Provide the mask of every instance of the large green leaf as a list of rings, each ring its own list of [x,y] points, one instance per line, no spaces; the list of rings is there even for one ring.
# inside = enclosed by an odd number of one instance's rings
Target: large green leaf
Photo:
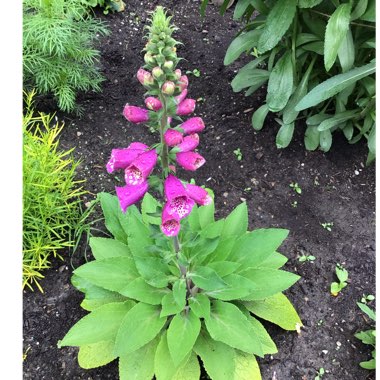
[[[246,302],[245,301],[244,305],[249,311],[261,318],[269,321],[276,324],[282,328],[286,330],[290,330],[292,331],[297,329],[297,323],[300,327],[302,323],[296,311],[291,303],[285,295],[281,293],[278,293],[270,297],[261,300]]]
[[[148,193],[146,193],[141,204],[141,206],[142,220],[147,224],[151,224],[160,225],[161,223],[161,218],[162,217],[158,216],[153,215],[160,211],[160,205],[158,201],[151,195]]]
[[[359,0],[361,1],[357,1],[357,5],[356,6],[353,10],[351,14],[350,20],[353,21],[362,16],[365,12],[367,8],[368,4],[368,0]]]
[[[85,264],[74,270],[74,274],[85,279],[98,286],[111,291],[119,292],[130,282],[139,277],[139,275],[136,269],[133,259],[126,257],[116,257],[102,260],[96,260]]]
[[[133,299],[139,301],[153,305],[157,305],[161,304],[162,299],[165,295],[169,293],[169,289],[165,288],[157,288],[147,284],[143,278],[140,277],[127,284],[128,285],[119,292],[123,295]]]
[[[79,348],[78,357],[78,362],[81,367],[87,369],[96,368],[107,364],[114,360],[117,356],[113,354],[114,345],[114,341],[110,340],[111,341],[102,341],[95,343],[87,345],[83,345]]]
[[[296,10],[297,4],[297,0],[278,0],[270,11],[267,17],[265,25],[257,46],[259,53],[263,53],[274,48],[286,32],[293,20]]]
[[[286,148],[290,143],[292,139],[294,131],[294,122],[293,122],[289,124],[282,124],[276,136],[276,147],[280,149],[281,148]]]
[[[317,127],[315,126],[309,125],[305,131],[304,142],[306,149],[312,151],[318,148],[320,140],[320,132],[319,132]]]
[[[211,379],[233,379],[235,367],[234,363],[235,355],[235,350],[227,344],[212,339],[206,331],[202,330],[198,337],[197,341],[194,347],[194,351],[199,355],[203,363],[204,368]]]
[[[175,281],[172,288],[173,292],[173,297],[175,301],[180,307],[184,308],[186,304],[186,295],[187,291],[186,280],[182,278]]]
[[[251,0],[238,0],[238,2],[236,4],[233,16],[233,19],[236,20],[240,19],[244,14],[249,5],[251,5]]]
[[[267,229],[257,229],[246,234],[237,239],[233,247],[229,260],[240,263],[243,271],[250,267],[257,267],[275,251],[282,243],[288,235],[289,231],[284,229],[272,228]]]
[[[137,350],[119,358],[119,376],[120,380],[151,380],[154,375],[154,358],[158,343],[158,338],[153,339],[153,340]]]
[[[375,5],[376,1],[374,0],[369,0],[368,2],[368,6],[364,14],[358,18],[360,18],[360,20],[362,20],[370,22],[376,22],[376,13],[375,9],[376,7]]]
[[[238,73],[232,81],[231,85],[234,92],[238,92],[247,87],[251,87],[255,88],[250,92],[253,92],[265,83],[270,77],[270,72],[263,69],[258,69],[257,68],[247,71],[238,72]]]
[[[198,209],[199,221],[201,228],[204,228],[214,222],[215,206],[214,202],[213,201],[210,205],[200,206]],[[207,189],[205,190],[207,190],[209,194],[213,199],[213,194],[211,190]]]
[[[278,112],[282,110],[286,105],[292,93],[293,89],[293,69],[291,53],[287,51],[277,62],[270,74],[268,84],[267,94],[266,98],[266,102],[270,111],[274,112]]]
[[[175,315],[170,324],[167,331],[167,343],[173,362],[176,366],[180,364],[191,351],[198,337],[201,327],[201,323],[198,317],[191,311],[186,313],[185,312]]]
[[[228,65],[235,61],[243,52],[248,50],[252,48],[257,45],[261,34],[261,30],[256,29],[240,35],[232,41],[226,52],[224,60],[224,65]]]
[[[350,17],[351,13],[351,3],[345,3],[340,5],[339,5],[329,19],[327,24],[324,45],[324,62],[326,70],[329,71],[333,65],[336,59],[340,45],[341,45],[345,38],[349,28]]]
[[[233,236],[220,240],[218,245],[217,247],[210,258],[209,257],[210,261],[222,261],[226,260],[230,253],[236,240],[236,236]]]
[[[160,315],[162,317],[164,317],[170,315],[176,314],[183,310],[184,308],[183,304],[178,304],[175,299],[173,295],[173,292],[169,293],[163,297],[162,302],[162,309]]]
[[[81,307],[87,311],[91,311],[105,304],[113,302],[122,302],[126,301],[126,297],[123,296],[119,293],[107,290],[101,287],[96,286],[87,280],[74,274],[71,279],[72,284],[79,290],[85,293],[85,299],[81,302]]]
[[[355,48],[353,39],[351,31],[349,28],[338,50],[338,56],[342,69],[343,72],[346,72],[352,68],[354,64],[355,58]]]
[[[114,239],[98,237],[91,237],[89,242],[90,248],[91,246],[92,253],[96,260],[100,260],[109,258],[114,257],[122,257],[124,256],[131,257],[130,251],[127,245],[126,245],[120,241]]]
[[[159,288],[163,288],[167,286],[170,280],[171,273],[168,264],[165,263],[164,260],[158,257],[145,257],[135,256],[134,258],[136,267],[138,272],[144,279],[147,283],[155,287]]]
[[[325,152],[329,151],[330,147],[331,149],[332,141],[332,134],[330,130],[325,130],[321,132],[320,133],[320,142],[319,142],[321,150]]]
[[[266,330],[262,323],[252,316],[248,318],[254,329],[256,334],[258,337],[262,346],[263,352],[265,355],[268,354],[274,354],[278,352],[276,345]]]
[[[235,356],[234,360],[235,368],[233,380],[262,380],[259,366],[254,355],[251,355],[235,349]]]
[[[127,210],[127,215],[129,220],[128,231],[128,245],[133,255],[143,257],[150,256],[150,255],[145,248],[154,244],[153,238],[150,238],[150,231],[148,226],[144,224],[142,220],[137,219],[129,207]]]
[[[226,283],[212,268],[208,267],[198,267],[193,270],[187,274],[187,277],[192,279],[193,283],[201,289],[208,290],[213,290],[220,289],[226,287]]]
[[[241,267],[241,264],[236,262],[228,261],[215,261],[208,263],[208,267],[212,269],[221,277],[227,276],[230,274],[234,273],[237,269]]]
[[[321,3],[323,1],[321,0],[298,0],[298,7],[301,8],[312,8]]]
[[[98,308],[78,321],[68,332],[63,339],[63,340],[58,343],[58,347],[69,346],[78,346],[87,345],[103,341],[114,341],[116,337],[119,328],[123,320],[127,314],[135,304],[133,301],[127,301],[123,303],[109,303]]]
[[[205,323],[208,331],[213,339],[224,343],[248,353],[255,354],[262,357],[263,353],[262,347],[258,337],[251,324],[238,307],[230,303],[219,301],[214,301],[212,305],[210,317],[205,319]]]
[[[269,111],[268,105],[266,104],[264,104],[258,108],[252,115],[252,127],[256,130],[261,130],[263,126],[265,119],[266,118]]]
[[[196,355],[193,353],[187,356],[179,366],[176,366],[173,362],[168,348],[167,341],[167,336],[166,331],[161,337],[161,339],[156,350],[154,363],[155,369],[155,375],[157,380],[199,380],[200,376],[200,369],[198,361]]]
[[[317,86],[310,91],[297,105],[295,109],[299,111],[309,108],[316,105],[325,100],[335,95],[352,84],[365,77],[374,73],[376,69],[376,65],[374,61],[368,64],[351,70],[345,73],[336,75],[328,79]]]
[[[239,205],[229,214],[225,220],[224,227],[221,235],[223,239],[237,235],[238,236],[246,232],[248,227],[248,212],[246,202],[244,202]]]
[[[126,224],[126,216],[122,213],[120,204],[117,197],[105,192],[102,192],[98,194],[105,219],[105,223],[106,227],[112,234],[116,239],[122,242],[127,243],[128,240],[127,235],[125,228]]]
[[[190,308],[198,318],[207,318],[210,314],[210,302],[209,297],[202,293],[197,293],[194,297],[190,297],[189,300],[189,304]]]
[[[260,267],[265,268],[278,269],[284,265],[288,260],[289,259],[285,256],[277,252],[273,252],[271,255],[260,264]]]
[[[323,121],[318,127],[318,131],[322,132],[323,131],[330,129],[346,121],[354,118],[361,111],[357,110],[351,110],[342,112],[336,114],[332,117]]]
[[[130,309],[123,320],[117,334],[115,344],[115,353],[119,356],[123,356],[139,349],[156,337],[166,322],[166,317],[161,318],[160,315],[161,307],[150,305],[140,302]]]
[[[254,283],[255,288],[253,292],[248,296],[243,299],[247,300],[258,300],[263,299],[285,290],[294,284],[294,283],[301,277],[292,273],[284,271],[265,268],[250,268],[240,273],[240,274],[248,279]]]

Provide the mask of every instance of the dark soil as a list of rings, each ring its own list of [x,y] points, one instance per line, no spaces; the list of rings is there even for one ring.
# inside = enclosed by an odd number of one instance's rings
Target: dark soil
[[[241,93],[233,93],[229,83],[244,59],[228,67],[223,66],[224,53],[240,26],[233,21],[231,9],[222,18],[214,6],[209,6],[203,23],[199,15],[199,1],[178,0],[177,2],[159,1],[174,14],[174,23],[180,28],[175,37],[184,43],[177,51],[182,58],[182,71],[200,69],[201,77],[190,76],[190,97],[205,99],[197,104],[196,115],[204,117],[207,128],[201,136],[200,152],[208,162],[193,175],[198,184],[205,184],[214,190],[218,217],[225,217],[241,200],[246,200],[250,211],[250,228],[265,227],[282,227],[290,230],[290,235],[281,250],[289,259],[285,269],[299,273],[303,278],[286,293],[299,312],[305,326],[300,334],[287,332],[267,323],[270,334],[278,347],[279,353],[259,360],[263,380],[313,380],[318,369],[322,367],[327,371],[323,379],[346,380],[375,379],[374,373],[360,368],[359,362],[370,358],[370,349],[355,338],[354,333],[369,327],[368,321],[356,305],[362,295],[375,293],[375,166],[364,167],[367,149],[365,143],[349,145],[342,136],[335,135],[331,152],[306,152],[303,143],[304,124],[299,124],[290,147],[279,151],[274,144],[278,126],[272,117],[268,119],[262,131],[256,132],[251,128],[250,117],[266,95],[264,89],[247,98]],[[112,33],[100,43],[101,67],[106,78],[102,93],[85,93],[78,99],[84,110],[84,117],[56,114],[67,123],[61,137],[61,147],[65,149],[75,147],[75,157],[82,160],[79,176],[88,180],[84,186],[91,194],[84,199],[84,203],[93,199],[99,191],[114,191],[115,177],[106,173],[105,166],[113,147],[126,147],[132,141],[154,142],[156,138],[146,128],[129,124],[121,114],[125,103],[143,105],[143,89],[134,76],[142,63],[143,34],[149,11],[154,9],[158,1],[143,2],[128,0],[126,12],[104,16],[100,11],[96,14],[108,23]],[[83,370],[77,365],[77,348],[57,348],[57,342],[86,312],[79,307],[82,296],[70,283],[71,272],[70,257],[66,251],[64,261],[53,260],[51,269],[46,271],[42,283],[45,293],[24,291],[24,350],[29,349],[24,365],[24,378],[36,380],[79,379],[118,379],[117,362],[92,370]],[[349,284],[338,297],[332,297],[329,291],[330,283],[336,280],[334,273],[336,263],[344,264],[349,273]],[[40,110],[55,112],[54,104],[47,97],[39,105]],[[74,257],[74,265],[78,266],[84,262],[84,244]],[[297,258],[304,253],[315,255],[315,262],[300,263]],[[288,185],[296,181],[303,190],[300,196]],[[326,222],[333,222],[331,233],[320,226]],[[241,149],[243,159],[239,162],[232,150]],[[297,207],[291,207],[294,201],[298,202]]]

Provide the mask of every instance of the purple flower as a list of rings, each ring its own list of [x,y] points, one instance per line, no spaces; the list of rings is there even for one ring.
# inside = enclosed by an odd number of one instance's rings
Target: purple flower
[[[185,116],[193,112],[194,112],[196,103],[197,102],[193,99],[184,99],[177,107],[176,114],[180,116]]]
[[[154,97],[150,96],[145,99],[145,104],[147,108],[151,110],[156,111],[160,110],[162,108],[162,104],[160,100]]]
[[[179,80],[178,86],[179,86],[181,92],[186,89],[187,89],[189,83],[188,78],[186,75],[182,75]]]
[[[207,205],[212,203],[212,199],[211,197],[206,190],[201,187],[192,184],[188,184],[186,185],[185,185],[187,193],[190,197],[192,199],[199,205]]]
[[[183,136],[179,131],[172,129],[168,129],[164,134],[164,140],[167,146],[172,147],[179,144],[183,141]]]
[[[174,215],[169,214],[168,210],[170,206],[166,203],[164,206],[162,213],[162,218],[161,229],[163,233],[167,236],[171,237],[173,236],[177,236],[180,230],[180,219],[178,218]]]
[[[205,163],[205,159],[199,154],[194,152],[180,152],[176,154],[176,160],[179,165],[186,170],[193,171],[197,170],[199,168]]]
[[[176,146],[177,152],[188,152],[194,150],[199,144],[199,135],[195,133],[184,137],[182,142],[178,145]]]
[[[147,122],[149,119],[149,111],[145,109],[139,108],[141,107],[131,106],[127,104],[126,104],[125,108],[124,106],[123,114],[126,118],[130,122],[138,124],[138,123]]]
[[[147,86],[151,85],[155,82],[154,81],[152,74],[148,71],[144,70],[145,69],[140,68],[137,73],[137,78],[142,85]]]
[[[185,188],[181,181],[178,178],[171,174],[169,174],[164,183],[164,191],[167,202],[166,204],[167,208],[167,214],[172,215],[179,220],[189,215],[191,211],[195,204],[195,202],[188,196]]]
[[[188,91],[187,89],[184,89],[179,95],[175,97],[175,99],[178,105],[180,103],[186,98]]]
[[[127,185],[120,187],[115,187],[117,197],[118,197],[121,208],[124,213],[129,206],[135,203],[141,199],[148,190],[148,183],[149,182],[145,181],[140,184],[135,186]]]
[[[202,131],[205,129],[205,125],[201,117],[192,117],[180,125],[180,128],[184,130],[184,134],[188,134],[197,133]]]
[[[115,170],[124,169],[130,165],[134,160],[148,148],[148,146],[142,143],[137,142],[130,144],[127,148],[121,149],[112,149],[111,156],[106,166],[107,172],[111,173]]]
[[[138,156],[125,170],[125,180],[127,185],[131,185],[133,186],[142,184],[147,178],[151,173],[157,161],[157,154],[155,150],[147,151]]]

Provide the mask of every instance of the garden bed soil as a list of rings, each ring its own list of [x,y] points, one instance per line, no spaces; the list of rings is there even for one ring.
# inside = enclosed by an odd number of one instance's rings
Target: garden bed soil
[[[58,120],[65,120],[66,125],[61,135],[61,149],[75,148],[74,156],[82,161],[77,176],[87,180],[83,187],[90,192],[82,201],[89,202],[101,191],[114,192],[115,176],[107,174],[105,166],[112,148],[125,147],[133,141],[155,142],[157,137],[144,127],[130,124],[121,114],[125,103],[143,105],[143,89],[134,76],[142,63],[143,34],[150,12],[160,3],[174,13],[173,21],[180,29],[174,36],[185,45],[178,48],[178,54],[185,59],[181,63],[182,71],[200,69],[201,77],[190,76],[190,96],[199,100],[195,114],[204,118],[207,127],[201,136],[200,153],[208,160],[203,167],[191,175],[180,173],[183,177],[196,179],[197,184],[205,184],[214,190],[217,216],[224,217],[242,201],[248,202],[250,228],[277,227],[290,229],[290,234],[280,250],[290,259],[284,268],[300,275],[301,279],[286,293],[299,312],[304,325],[300,334],[284,331],[269,323],[265,323],[280,353],[259,359],[263,380],[313,380],[318,369],[322,367],[327,371],[322,379],[347,380],[375,379],[374,373],[360,368],[358,362],[370,359],[370,349],[355,338],[354,333],[369,328],[368,320],[356,305],[362,295],[375,293],[375,166],[364,167],[367,150],[365,142],[350,146],[342,136],[335,134],[331,152],[306,152],[303,144],[304,124],[300,121],[289,149],[277,150],[274,138],[279,127],[273,117],[268,118],[262,131],[254,132],[250,121],[252,112],[260,106],[265,97],[264,88],[249,97],[233,92],[229,83],[246,59],[241,59],[226,68],[223,64],[224,52],[239,29],[239,24],[232,20],[232,7],[223,18],[214,6],[209,6],[204,21],[199,16],[199,1],[163,1],[144,2],[128,0],[125,12],[105,16],[100,12],[95,13],[108,24],[112,34],[100,41],[101,67],[106,79],[103,85],[103,92],[82,94],[78,99],[84,110],[83,118],[57,113]],[[87,313],[79,307],[83,295],[69,283],[72,271],[69,252],[62,252],[65,261],[52,259],[52,269],[44,271],[45,277],[41,282],[45,293],[24,290],[24,351],[28,350],[23,366],[25,379],[41,380],[64,379],[118,379],[117,362],[90,371],[80,368],[77,361],[77,349],[72,347],[57,348],[57,341],[62,338],[73,324]],[[330,296],[330,283],[336,280],[334,273],[336,263],[342,263],[349,272],[349,284],[338,297]],[[38,109],[48,113],[57,109],[49,97],[39,99]],[[84,263],[84,242],[73,258],[74,267]],[[299,263],[298,257],[303,254],[315,255],[315,262]],[[288,185],[296,181],[302,189],[300,196]],[[327,222],[333,222],[331,233],[320,225]],[[238,161],[233,151],[241,149],[242,160]],[[295,200],[298,207],[291,206]]]

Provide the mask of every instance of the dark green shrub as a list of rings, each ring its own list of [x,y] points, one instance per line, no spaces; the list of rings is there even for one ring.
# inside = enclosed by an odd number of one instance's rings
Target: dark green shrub
[[[367,138],[369,151],[367,163],[371,162],[375,157],[375,0],[346,2],[341,4],[337,1],[308,0],[283,0],[273,1],[239,0],[235,6],[234,19],[244,19],[246,25],[242,33],[233,40],[226,53],[224,64],[228,65],[237,60],[243,52],[248,52],[254,59],[241,69],[231,83],[234,92],[245,90],[246,97],[251,95],[263,85],[267,84],[266,102],[252,115],[253,128],[260,130],[269,111],[278,114],[277,121],[281,126],[277,134],[276,143],[278,148],[286,148],[292,140],[296,119],[306,119],[305,145],[306,149],[328,151],[332,144],[332,133],[338,130],[343,132],[350,144],[356,143],[363,137]],[[221,10],[223,13],[228,2],[225,0]],[[203,0],[203,8],[207,2]]]
[[[34,88],[41,94],[53,94],[57,101],[59,108],[64,111],[80,110],[76,104],[76,95],[78,91],[101,91],[100,83],[104,80],[96,65],[99,59],[99,51],[94,48],[94,42],[98,35],[103,35],[108,33],[104,24],[100,21],[88,17],[86,5],[77,0],[24,0],[23,33],[23,63],[24,85],[28,88]]]

